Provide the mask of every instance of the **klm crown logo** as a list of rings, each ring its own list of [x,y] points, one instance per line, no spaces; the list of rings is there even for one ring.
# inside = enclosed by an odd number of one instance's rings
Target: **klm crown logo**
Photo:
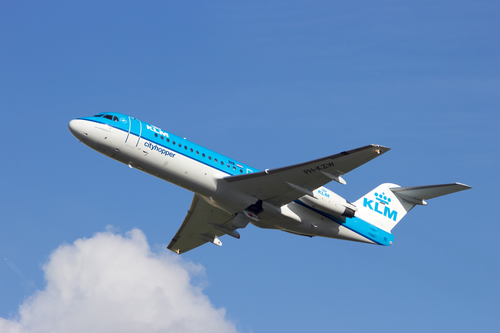
[[[363,206],[384,216],[396,222],[397,216],[397,211],[389,209],[389,205],[392,199],[386,196],[385,193],[374,193],[375,200],[368,200],[365,196],[363,199]],[[383,205],[383,211],[381,210],[382,208]]]
[[[379,195],[378,193],[374,193],[376,200],[377,200],[385,205],[387,205],[391,202],[391,198],[387,198],[385,195],[385,193],[383,193]]]

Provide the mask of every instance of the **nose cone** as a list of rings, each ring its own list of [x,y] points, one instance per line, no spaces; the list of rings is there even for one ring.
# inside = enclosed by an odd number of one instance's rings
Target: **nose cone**
[[[70,131],[77,139],[82,140],[89,134],[85,132],[85,121],[80,119],[74,119],[69,122],[68,126]]]

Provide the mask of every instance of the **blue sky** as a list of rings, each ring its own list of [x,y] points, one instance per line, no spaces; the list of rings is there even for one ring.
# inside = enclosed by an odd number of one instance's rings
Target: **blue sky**
[[[495,1],[421,1],[415,4],[392,1],[276,1],[254,2],[227,1],[157,2],[143,3],[127,1],[73,2],[51,1],[37,2],[1,1],[0,8],[0,108],[3,127],[0,138],[4,142],[0,186],[0,254],[5,263],[0,265],[0,317],[10,324],[20,319],[19,306],[34,306],[33,297],[49,292],[54,272],[66,271],[71,261],[57,260],[66,250],[93,249],[101,242],[121,248],[132,242],[144,253],[128,268],[143,267],[144,277],[134,283],[152,285],[152,277],[164,265],[192,274],[187,292],[207,300],[209,311],[225,308],[224,325],[241,332],[312,331],[457,332],[498,330],[500,259],[496,236],[500,230],[497,216],[500,158],[500,71],[499,24],[500,6]],[[405,186],[460,182],[473,186],[471,190],[431,200],[428,207],[416,207],[393,231],[396,243],[388,248],[321,238],[305,238],[248,226],[239,241],[225,236],[221,248],[208,244],[175,259],[163,251],[184,219],[193,194],[98,154],[78,142],[66,128],[71,119],[110,110],[131,115],[259,169],[282,167],[369,144],[383,144],[393,150],[345,176],[348,185],[333,183],[326,186],[352,202],[381,183],[392,182]],[[120,277],[99,269],[94,277],[111,283]],[[157,266],[141,265],[153,257]]]

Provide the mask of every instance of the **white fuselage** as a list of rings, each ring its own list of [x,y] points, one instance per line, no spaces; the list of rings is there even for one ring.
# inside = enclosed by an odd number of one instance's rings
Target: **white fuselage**
[[[224,181],[219,180],[232,174],[225,172],[178,152],[189,149],[187,140],[174,150],[166,147],[154,148],[158,143],[139,135],[103,123],[82,119],[71,120],[69,127],[72,133],[84,144],[101,153],[116,160],[198,194],[210,204],[223,210],[230,214],[235,214],[256,203],[257,199],[242,192]],[[371,243],[372,241],[345,227],[306,205],[295,202],[279,207],[263,202],[263,212],[259,214],[259,221],[249,221],[253,224],[261,228],[277,229],[302,235],[335,238]],[[338,220],[343,221],[344,217],[338,215]],[[323,191],[336,194],[322,187]]]

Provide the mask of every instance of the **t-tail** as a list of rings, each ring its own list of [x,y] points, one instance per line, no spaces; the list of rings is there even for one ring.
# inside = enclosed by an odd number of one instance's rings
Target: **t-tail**
[[[357,208],[356,216],[361,219],[379,228],[389,232],[393,229],[410,210],[417,205],[427,205],[426,200],[472,188],[469,186],[458,183],[410,187],[401,187],[395,184],[386,183],[380,185],[356,201],[354,204]]]

